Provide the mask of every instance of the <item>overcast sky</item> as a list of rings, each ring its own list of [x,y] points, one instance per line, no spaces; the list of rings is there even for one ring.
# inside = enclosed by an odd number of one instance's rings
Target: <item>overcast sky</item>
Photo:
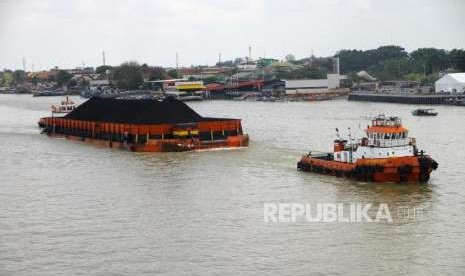
[[[128,60],[134,60],[152,65],[175,66],[177,51],[180,65],[203,64],[214,65],[221,51],[223,60],[246,55],[251,44],[253,58],[265,56],[282,59],[287,53],[292,53],[298,58],[309,56],[312,50],[316,56],[330,56],[340,49],[368,49],[389,44],[401,45],[410,51],[419,47],[465,48],[465,1],[461,0],[259,0],[169,0],[163,1],[151,0],[0,0],[0,68],[22,69],[22,57],[26,58],[27,70],[31,70],[33,63],[35,71],[52,67],[71,68],[82,65],[97,66],[102,64],[102,50],[106,52],[107,64],[116,65]]]

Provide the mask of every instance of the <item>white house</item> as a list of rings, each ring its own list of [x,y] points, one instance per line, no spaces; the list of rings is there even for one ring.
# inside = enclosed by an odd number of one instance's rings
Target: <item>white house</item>
[[[465,91],[465,73],[451,73],[445,75],[441,78],[435,82],[435,89],[436,93],[442,92],[459,93],[464,93]]]

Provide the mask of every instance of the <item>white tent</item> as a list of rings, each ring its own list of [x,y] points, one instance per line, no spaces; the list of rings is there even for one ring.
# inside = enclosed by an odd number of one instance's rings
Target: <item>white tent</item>
[[[371,81],[375,81],[376,79],[376,78],[372,76],[365,71],[359,71],[357,74],[357,76],[366,80]]]
[[[465,73],[451,73],[445,75],[441,78],[435,82],[435,89],[436,93],[441,92],[461,93],[465,93]]]

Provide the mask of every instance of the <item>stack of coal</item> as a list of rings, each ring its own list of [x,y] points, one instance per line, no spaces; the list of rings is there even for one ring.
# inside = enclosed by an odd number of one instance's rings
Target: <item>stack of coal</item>
[[[198,122],[205,119],[197,113],[183,102],[175,99],[166,99],[162,101],[145,99],[139,100],[113,99],[107,99],[94,97],[83,103],[74,110],[65,116],[65,118],[77,120],[135,124],[169,124],[192,123]]]

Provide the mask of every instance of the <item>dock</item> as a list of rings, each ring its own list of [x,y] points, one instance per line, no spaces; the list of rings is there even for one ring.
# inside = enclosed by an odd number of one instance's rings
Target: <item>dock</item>
[[[348,97],[348,101],[358,101],[381,102],[395,103],[414,104],[433,104],[431,105],[439,104],[437,105],[445,104],[449,105],[456,101],[465,99],[465,94],[460,95],[434,94],[380,94],[365,92],[351,92]]]

